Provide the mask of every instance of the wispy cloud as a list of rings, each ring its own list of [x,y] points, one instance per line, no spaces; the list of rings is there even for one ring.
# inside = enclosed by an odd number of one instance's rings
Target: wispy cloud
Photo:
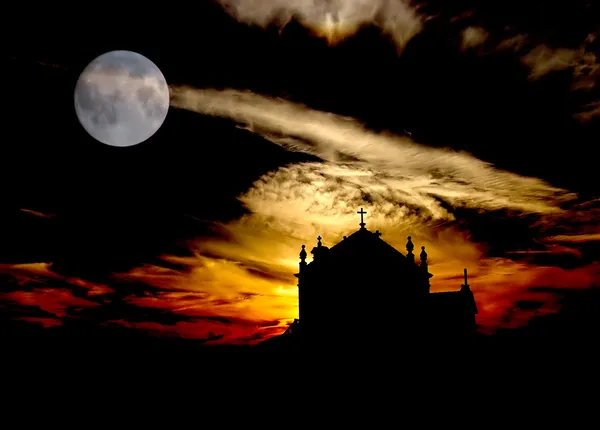
[[[578,50],[563,48],[554,49],[544,45],[539,45],[522,57],[522,61],[531,68],[531,77],[535,79],[552,71],[564,70],[572,67],[579,54]]]
[[[589,96],[583,98],[589,101],[580,106],[580,111],[574,113],[574,117],[582,121],[589,121],[600,113],[598,98],[591,92],[596,89],[597,83],[600,78],[600,66],[596,50],[592,45],[598,35],[590,33],[580,46],[575,48],[570,47],[552,46],[544,43],[533,45],[527,35],[521,34],[508,38],[498,44],[498,50],[504,50],[509,49],[513,50],[521,55],[521,62],[531,69],[530,80],[535,81],[553,72],[566,71],[572,76],[571,90]]]
[[[600,116],[600,101],[596,101],[590,103],[583,106],[580,112],[576,113],[574,116],[583,122],[587,122]]]
[[[537,178],[525,177],[501,170],[464,152],[426,147],[403,137],[370,131],[353,119],[315,110],[285,100],[266,97],[249,92],[233,91],[203,90],[184,87],[171,87],[173,106],[205,114],[231,118],[288,149],[314,154],[327,162],[281,171],[257,182],[256,186],[271,186],[288,189],[276,184],[288,177],[301,188],[314,181],[314,175],[345,184],[359,183],[366,190],[375,190],[404,192],[410,203],[416,203],[429,211],[434,218],[445,218],[445,212],[436,198],[441,198],[455,205],[489,210],[508,208],[525,212],[546,213],[561,212],[560,204],[576,199],[576,195],[555,187]],[[307,177],[299,177],[300,171]]]
[[[55,217],[55,215],[54,214],[39,212],[41,211],[37,211],[30,209],[23,208],[19,210],[22,211],[20,212],[27,214],[40,218],[51,219]]]
[[[565,235],[560,235],[547,237],[545,240],[549,242],[580,243],[594,241],[600,241],[600,232],[596,233],[581,234]]]

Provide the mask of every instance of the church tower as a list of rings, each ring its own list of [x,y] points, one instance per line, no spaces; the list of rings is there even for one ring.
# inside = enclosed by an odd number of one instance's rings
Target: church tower
[[[299,255],[300,259],[299,268],[299,272],[294,275],[298,280],[298,298],[299,304],[302,300],[302,275],[307,265],[306,261],[307,253],[305,249],[305,245],[303,243],[301,251]],[[299,305],[299,319],[302,319],[302,311],[303,307]]]

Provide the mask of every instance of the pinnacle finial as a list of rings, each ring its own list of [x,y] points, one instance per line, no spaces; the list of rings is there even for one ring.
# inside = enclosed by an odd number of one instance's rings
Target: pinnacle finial
[[[406,248],[409,254],[413,254],[412,253],[414,249],[414,245],[412,242],[412,237],[410,236],[407,237],[408,241],[406,245]]]
[[[305,245],[303,243],[302,248],[302,249],[299,255],[302,262],[305,262],[307,255],[307,253],[305,249]]]
[[[462,287],[462,289],[468,290],[470,286],[468,283],[468,275],[466,267],[464,270],[464,284],[460,287]]]
[[[428,256],[425,250],[425,246],[422,246],[421,248],[422,250],[420,254],[420,258],[423,263],[426,263],[427,261]]]
[[[322,241],[321,243],[322,237],[319,235],[317,238],[318,242],[317,244],[319,248],[320,247],[322,246]]]

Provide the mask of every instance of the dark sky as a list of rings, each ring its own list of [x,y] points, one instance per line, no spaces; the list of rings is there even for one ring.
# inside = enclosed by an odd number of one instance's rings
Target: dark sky
[[[473,286],[487,330],[522,330],[532,320],[531,331],[554,332],[562,319],[584,312],[581,325],[592,326],[590,303],[597,303],[600,201],[595,150],[600,134],[600,23],[597,6],[588,1],[484,1],[374,2],[367,11],[351,1],[338,11],[339,27],[327,24],[326,13],[297,2],[275,1],[250,10],[243,0],[219,3],[200,1],[165,11],[148,8],[120,13],[58,10],[54,5],[18,25],[2,55],[8,113],[1,150],[3,191],[0,260],[2,322],[12,331],[95,330],[108,327],[210,341],[251,342],[281,331],[295,315],[294,265],[301,245],[321,233],[331,244],[355,227],[354,210],[363,203],[390,242],[402,250],[407,232],[431,246],[432,269],[441,289],[449,288],[464,264],[473,267]],[[73,107],[73,93],[79,73],[98,55],[115,49],[136,51],[152,60],[163,72],[175,98],[162,128],[146,142],[130,148],[109,147],[96,141],[80,126]],[[326,219],[336,219],[344,232],[330,226]]]

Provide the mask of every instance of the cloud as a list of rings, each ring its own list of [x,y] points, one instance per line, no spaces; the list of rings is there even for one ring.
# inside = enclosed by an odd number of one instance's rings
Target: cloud
[[[533,266],[525,262],[516,262],[506,258],[494,258],[481,261],[482,269],[480,275],[475,277],[472,284],[476,285],[475,294],[479,312],[477,320],[484,332],[490,333],[499,328],[514,328],[524,326],[532,317],[543,316],[560,311],[559,296],[563,290],[584,289],[600,285],[600,263],[594,263],[581,267],[570,269],[548,266]],[[543,304],[533,310],[520,309],[518,303],[525,300],[537,301]]]
[[[8,264],[0,264],[0,274],[7,274],[12,276],[17,279],[20,285],[31,284],[45,284],[47,279],[59,280],[64,281],[68,284],[84,289],[87,296],[99,296],[114,293],[113,289],[104,284],[94,283],[80,278],[61,275],[52,270],[52,263],[38,263]]]
[[[17,318],[17,320],[24,321],[32,323],[39,324],[44,328],[61,327],[63,324],[62,320],[55,318],[30,317],[25,317],[21,318]]]
[[[562,235],[552,236],[545,238],[546,243],[547,242],[576,243],[580,243],[594,241],[600,241],[600,232],[596,233],[580,234],[566,235]]]
[[[573,36],[566,32],[567,38],[562,44],[539,34],[523,32],[508,35],[504,33],[515,31],[505,26],[503,32],[496,31],[495,34],[486,33],[491,41],[496,41],[496,53],[514,53],[530,71],[529,76],[530,81],[535,82],[542,80],[553,73],[560,72],[570,77],[570,81],[564,89],[569,95],[569,100],[575,103],[573,117],[582,122],[588,122],[595,119],[600,113],[597,88],[597,84],[600,78],[600,64],[598,60],[597,32],[590,32],[578,42],[571,40]],[[466,29],[463,33],[463,51],[466,41]],[[472,31],[473,37],[477,39],[476,33]]]
[[[463,51],[470,48],[474,48],[481,45],[486,41],[490,34],[484,29],[480,27],[470,26],[463,30],[462,35],[462,40],[461,47]]]
[[[287,271],[279,277],[273,274],[285,272],[282,268],[277,269],[277,262],[268,262],[263,271],[272,275],[268,277],[256,270],[260,263],[252,259],[258,256],[247,249],[238,249],[234,252],[229,251],[236,245],[226,241],[214,241],[203,239],[194,244],[195,255],[190,257],[162,256],[164,262],[174,262],[181,266],[181,270],[170,269],[156,265],[146,265],[124,273],[116,274],[115,278],[123,282],[141,282],[161,289],[145,296],[130,296],[125,299],[127,304],[140,308],[150,308],[188,317],[193,324],[186,326],[189,334],[195,331],[204,333],[207,329],[203,326],[211,327],[215,325],[227,326],[226,330],[209,329],[214,333],[222,335],[218,342],[236,342],[237,337],[247,337],[266,330],[259,328],[266,325],[270,326],[269,333],[273,335],[284,331],[287,325],[297,314],[297,294],[293,276]],[[167,331],[178,331],[171,326]],[[227,259],[231,255],[236,259]]]
[[[527,212],[544,213],[561,212],[560,204],[576,199],[576,195],[552,186],[537,178],[525,177],[501,170],[466,153],[443,149],[425,147],[403,137],[369,131],[358,122],[352,119],[314,110],[285,100],[266,97],[248,92],[228,90],[202,90],[185,87],[172,87],[172,106],[204,114],[230,118],[288,149],[314,154],[327,163],[306,164],[304,169],[306,177],[294,182],[306,184],[311,181],[310,175],[318,175],[345,183],[359,182],[377,190],[394,189],[406,193],[407,197],[425,209],[435,218],[444,218],[445,212],[436,197],[455,205],[489,210],[507,208]],[[294,169],[270,176],[274,182],[280,182],[283,175],[298,176]],[[282,142],[280,136],[287,137]],[[349,158],[356,161],[344,161]]]
[[[51,219],[55,217],[55,215],[53,214],[45,213],[29,209],[23,208],[20,211],[27,214],[32,215],[39,218]]]
[[[34,307],[53,315],[59,318],[63,318],[69,315],[69,310],[73,309],[94,307],[99,306],[99,304],[86,299],[75,296],[69,289],[63,288],[34,288],[30,291],[15,291],[4,293],[0,293],[0,300],[13,302],[21,306]]]
[[[297,19],[320,36],[327,38],[330,43],[334,44],[355,33],[361,26],[371,24],[378,26],[393,38],[397,45],[402,49],[415,34],[420,32],[426,18],[422,17],[410,2],[402,0],[254,0],[219,0],[226,11],[240,21],[264,27],[273,24],[283,27],[293,18]]]
[[[25,263],[23,264],[0,264],[0,273],[3,281],[11,280],[3,283],[3,290],[0,294],[0,302],[8,303],[10,312],[14,314],[17,320],[38,324],[45,328],[57,327],[63,325],[63,320],[67,318],[81,318],[87,310],[97,308],[110,301],[110,295],[116,291],[106,285],[93,283],[80,278],[63,276],[53,271],[50,263]]]
[[[571,90],[585,93],[595,89],[600,75],[600,64],[598,60],[596,49],[593,45],[597,35],[591,32],[580,46],[575,48],[555,47],[548,44],[540,44],[530,49],[530,42],[526,35],[518,35],[504,40],[498,45],[498,49],[512,49],[516,51],[526,51],[521,57],[522,63],[531,68],[530,79],[537,80],[552,72],[569,70],[572,78]],[[598,101],[593,101],[581,107],[583,111],[575,116],[586,121],[597,114]]]
[[[217,321],[195,320],[197,321],[181,321],[171,325],[160,324],[152,321],[142,322],[133,322],[122,320],[111,321],[111,323],[127,328],[140,330],[162,336],[177,337],[185,339],[192,339],[196,342],[202,341],[213,344],[254,344],[282,332],[286,327],[272,326],[262,326],[254,324],[237,324],[233,325]]]
[[[562,48],[558,48],[554,49],[544,45],[539,45],[522,57],[522,62],[531,68],[531,77],[534,79],[547,74],[552,71],[564,70],[574,66],[576,58],[579,54],[578,50]]]
[[[511,36],[500,41],[497,46],[497,49],[501,51],[506,50],[511,50],[516,52],[520,51],[527,45],[528,41],[528,36],[525,34],[516,34],[518,35]]]
[[[114,323],[122,327],[149,331],[158,335],[197,339],[213,343],[256,342],[284,331],[297,312],[294,279],[290,274],[275,276],[276,272],[251,261],[238,263],[219,258],[163,256],[162,262],[180,267],[180,270],[149,264],[134,269],[129,272],[114,274],[115,283],[109,287],[77,278],[64,276],[53,271],[50,263],[0,264],[0,274],[12,278],[4,287],[13,290],[0,292],[0,302],[8,305],[13,318],[46,328],[61,327],[69,320],[69,326],[86,321],[102,326]]]
[[[593,199],[588,201],[574,203],[566,210],[561,213],[549,214],[542,215],[535,223],[532,227],[538,230],[547,237],[552,237],[570,235],[593,235],[598,233],[598,221],[600,218],[600,199]]]
[[[506,253],[509,255],[523,255],[527,256],[540,255],[573,255],[576,257],[582,257],[581,251],[577,249],[565,246],[562,246],[554,244],[550,244],[546,246],[546,249],[526,250],[510,251]],[[550,242],[550,239],[545,239],[545,242]]]
[[[582,107],[582,111],[578,112],[573,116],[583,122],[588,122],[597,117],[600,116],[600,101],[596,101],[585,105]]]

